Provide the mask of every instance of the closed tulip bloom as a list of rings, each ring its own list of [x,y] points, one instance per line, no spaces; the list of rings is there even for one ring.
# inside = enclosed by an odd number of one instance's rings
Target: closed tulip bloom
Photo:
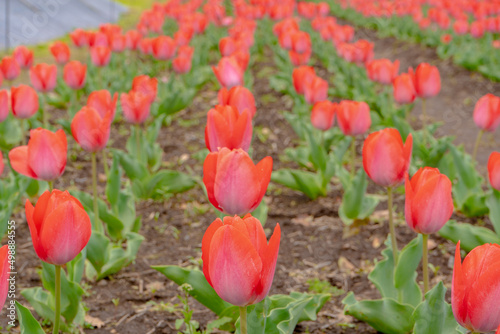
[[[292,40],[292,50],[297,53],[301,54],[304,53],[308,53],[310,52],[312,48],[312,44],[310,36],[307,32],[301,31],[297,31],[291,36]]]
[[[87,244],[90,238],[92,230],[90,219],[80,202],[66,191],[55,190],[42,193],[35,207],[27,200],[25,205],[26,217],[29,227],[34,248],[38,257],[43,261],[50,264],[59,265],[63,265],[74,259],[82,250]]]
[[[120,97],[121,104],[124,117],[129,123],[140,124],[144,122],[150,114],[150,110],[151,104],[150,96],[138,91],[133,90],[128,93],[122,93]]]
[[[154,38],[152,42],[152,52],[155,58],[161,60],[166,60],[171,59],[175,55],[176,47],[176,43],[171,37],[167,36],[159,36]]]
[[[497,329],[500,324],[500,307],[498,307],[498,299],[500,295],[500,245],[496,244],[486,244],[476,247],[467,255],[462,264],[460,253],[460,240],[456,246],[451,293],[451,303],[454,316],[458,323],[462,326],[474,332],[489,332]]]
[[[292,73],[293,83],[295,89],[298,94],[304,94],[305,92],[305,87],[310,84],[310,83],[316,76],[314,69],[310,66],[302,66],[295,68]]]
[[[9,95],[7,90],[0,90],[0,122],[2,122],[8,117],[9,109]]]
[[[82,88],[85,84],[86,79],[87,65],[82,63],[78,61],[71,61],[64,66],[63,73],[63,78],[67,85],[71,88],[76,90]]]
[[[269,292],[274,276],[281,236],[280,224],[276,225],[273,234],[268,243],[262,224],[254,217],[247,215],[243,219],[237,216],[231,217],[225,216],[223,222],[219,217],[207,228],[202,240],[202,250],[203,272],[208,282],[222,299],[236,306],[245,306],[257,303],[263,300]]]
[[[56,65],[51,65],[44,63],[40,63],[30,68],[30,80],[32,85],[37,91],[42,92],[49,92],[53,91],[56,85],[57,81],[57,69]]]
[[[441,86],[441,81],[439,71],[436,66],[432,66],[427,63],[420,63],[416,69],[414,75],[414,79],[417,96],[424,98],[432,97],[436,95],[440,92]]]
[[[125,33],[126,41],[126,45],[127,49],[132,50],[136,50],[139,42],[141,40],[142,36],[137,30],[130,30]]]
[[[489,93],[480,98],[477,102],[474,109],[473,115],[473,119],[477,126],[481,129],[487,131],[493,132],[497,128],[500,123],[500,98],[494,95]]]
[[[402,183],[407,172],[410,164],[412,149],[412,134],[408,136],[404,145],[400,133],[395,128],[387,128],[370,134],[364,142],[362,154],[363,158],[363,167],[368,176],[378,185],[386,187],[391,187]]]
[[[309,104],[313,104],[320,101],[326,100],[328,96],[328,82],[320,77],[314,77],[309,84],[306,85],[304,93],[305,99]]]
[[[79,48],[90,45],[89,44],[89,36],[87,32],[82,29],[78,28],[79,29],[76,29],[72,32],[70,34],[71,39],[74,45]]]
[[[398,74],[399,68],[399,60],[392,62],[388,59],[378,59],[370,61],[366,65],[366,69],[370,80],[383,84],[390,85]]]
[[[109,47],[105,46],[95,46],[90,49],[92,63],[96,66],[99,67],[107,66],[109,63],[111,59],[111,50]]]
[[[499,191],[500,191],[500,152],[492,152],[489,158],[487,166],[489,178],[490,183],[492,187],[493,188]]]
[[[30,137],[28,145],[17,147],[13,149],[9,152],[9,158],[12,168],[19,173],[32,178],[47,181],[52,181],[62,175],[66,166],[67,156],[67,141],[66,136],[63,130],[59,130],[54,133],[48,130],[41,128],[30,130]]]
[[[244,111],[247,110],[249,113],[250,118],[253,118],[256,112],[255,98],[254,97],[250,90],[243,86],[235,86],[228,90],[224,87],[220,90],[218,94],[218,98],[219,104],[224,105],[230,105],[236,107],[236,108],[240,114]]]
[[[8,280],[10,277],[9,271],[10,273],[9,258],[9,246],[5,245],[0,248],[0,311],[4,305],[8,295],[9,287],[10,283]]]
[[[245,110],[240,114],[236,107],[217,105],[207,113],[207,124],[205,130],[205,142],[208,149],[212,152],[217,152],[219,148],[225,147],[229,149],[235,149],[240,148],[246,151],[248,151],[252,137],[252,133],[253,129],[251,119],[247,110]]]
[[[212,152],[206,157],[203,168],[203,181],[206,187],[209,200],[215,208],[229,215],[244,215],[256,209],[260,203],[267,189],[270,179],[272,171],[272,157],[263,158],[256,166],[253,162],[249,155],[244,150],[240,149],[231,150],[227,148],[222,148],[217,152]]]
[[[454,30],[457,35],[463,35],[467,33],[469,29],[469,26],[467,20],[458,20],[454,22],[453,27]]]
[[[109,112],[103,119],[100,115],[94,108],[86,106],[76,113],[72,121],[71,127],[72,134],[75,140],[85,151],[92,152],[100,151],[106,147],[110,134],[110,125],[112,121],[112,114]]]
[[[132,90],[140,92],[148,96],[151,103],[156,99],[158,82],[157,78],[152,78],[147,75],[141,75],[134,77],[132,84]]]
[[[416,96],[416,92],[412,75],[407,73],[403,73],[395,78],[393,82],[393,93],[394,99],[397,103],[404,104],[408,104],[414,102]]]
[[[59,41],[57,41],[50,46],[50,50],[55,60],[58,64],[65,64],[69,61],[70,55],[70,50],[67,44],[63,42]]]
[[[87,106],[92,107],[100,114],[101,118],[105,118],[109,111],[112,115],[112,120],[115,114],[118,95],[116,92],[112,97],[110,92],[107,90],[98,90],[100,91],[95,91],[91,93],[88,97],[87,102]]]
[[[137,47],[141,53],[145,54],[152,54],[152,47],[153,39],[151,38],[142,38],[139,42]]]
[[[298,53],[292,50],[290,51],[289,52],[289,56],[293,66],[300,66],[307,65],[309,61],[312,54],[312,52],[310,52]]]
[[[121,34],[113,34],[111,38],[111,48],[113,52],[120,53],[124,51],[126,47],[127,39],[126,41],[126,36]]]
[[[29,50],[26,46],[22,45],[16,47],[13,53],[15,59],[18,64],[21,68],[29,68],[32,66],[34,58],[33,53],[33,51]]]
[[[31,87],[23,84],[16,87],[11,87],[11,106],[13,114],[17,118],[22,119],[26,119],[31,117],[38,111],[39,107],[39,103],[38,96],[35,90]]]
[[[235,40],[231,37],[224,37],[219,40],[219,50],[222,56],[224,57],[229,56],[234,53],[237,49],[237,44]]]
[[[174,70],[177,74],[181,74],[188,73],[191,69],[192,61],[192,57],[194,52],[193,48],[186,45],[180,47],[178,53],[177,57],[172,61],[172,65]]]
[[[9,56],[5,56],[0,63],[0,71],[3,77],[4,78],[8,80],[13,80],[17,78],[20,73],[20,67],[14,57]]]
[[[235,57],[224,57],[219,60],[218,67],[212,66],[213,71],[222,87],[230,88],[234,86],[243,86],[244,72],[240,66],[240,65]]]
[[[336,104],[331,102],[327,100],[323,100],[325,101],[316,102],[312,108],[311,117],[311,122],[314,127],[320,130],[325,131],[329,130],[334,124],[335,120]]]
[[[436,168],[425,167],[418,170],[410,181],[408,174],[406,174],[405,185],[405,216],[408,226],[416,232],[424,234],[430,234],[439,231],[450,218],[453,212],[452,186],[451,182],[447,176],[443,174]]]
[[[363,134],[369,129],[371,125],[371,121],[370,110],[368,104],[364,102],[350,101],[344,100],[338,105],[337,112],[337,118],[340,128],[345,135],[352,136]]]

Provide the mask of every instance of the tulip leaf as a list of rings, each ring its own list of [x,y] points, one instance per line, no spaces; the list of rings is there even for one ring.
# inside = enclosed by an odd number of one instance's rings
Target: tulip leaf
[[[466,223],[459,223],[453,220],[449,220],[438,233],[439,235],[456,243],[460,240],[460,247],[468,252],[478,246],[488,243],[495,243],[500,244],[500,237],[494,232],[488,228],[476,226]]]
[[[19,321],[21,334],[45,334],[41,326],[28,309],[16,301],[15,306],[16,304],[18,319]]]
[[[147,177],[148,173],[149,174],[146,167],[131,156],[122,151],[118,150],[113,150],[113,155],[117,155],[119,159],[120,163],[126,174],[132,181],[137,180],[135,179],[141,180]]]
[[[299,191],[303,193],[313,200],[320,196],[326,196],[326,189],[321,187],[321,175],[310,172],[298,170],[288,169],[281,169],[277,171],[273,171],[271,179],[272,181],[283,185],[291,189]]]
[[[450,304],[446,303],[445,298],[446,289],[441,281],[432,289],[425,294],[425,299],[415,310],[412,316],[415,324],[413,330],[415,334],[423,334],[446,333],[452,334],[463,333],[457,329],[462,328],[457,322],[454,317],[452,309]]]
[[[500,192],[495,189],[492,189],[492,191],[488,196],[486,202],[487,207],[488,205],[489,211],[489,217],[492,224],[497,235],[500,239]]]
[[[327,153],[324,147],[317,143],[311,130],[305,127],[307,137],[307,141],[310,149],[310,157],[309,159],[315,168],[316,171],[320,171],[323,173],[325,173],[327,165]]]
[[[191,104],[192,100],[196,93],[196,90],[193,88],[188,88],[186,89],[175,89],[178,91],[171,92],[162,100],[160,105],[158,109],[158,115],[172,115],[184,109]]]
[[[117,156],[113,154],[113,161],[111,169],[109,171],[109,175],[107,175],[106,196],[112,208],[117,205],[118,200],[121,187],[121,182],[122,174],[119,165],[119,160]]]
[[[173,170],[162,170],[146,178],[140,182],[133,182],[133,188],[134,194],[139,198],[146,199],[150,198],[154,200],[161,200],[169,194],[174,194],[183,192],[193,188],[196,184],[195,180],[187,174]]]
[[[361,220],[367,218],[373,211],[379,202],[378,198],[372,196],[366,195],[366,191],[368,183],[365,171],[361,167],[352,181],[347,183],[348,187],[344,189],[343,199],[339,209],[339,215],[345,224],[350,225],[356,218]],[[346,171],[342,168],[343,171]]]
[[[0,137],[0,149],[9,150],[11,149],[21,141],[22,137],[22,133],[21,128],[18,121],[14,117],[10,116],[7,119],[0,123],[0,133],[2,134]],[[25,126],[29,126],[26,123]]]
[[[401,304],[391,298],[386,298],[375,300],[369,300],[357,301],[354,296],[353,292],[349,292],[347,296],[341,302],[346,305],[344,310],[345,314],[350,315],[361,321],[365,322],[379,332],[390,334],[402,334],[411,333],[414,324],[413,323],[412,315],[414,311],[414,307],[407,304]]]

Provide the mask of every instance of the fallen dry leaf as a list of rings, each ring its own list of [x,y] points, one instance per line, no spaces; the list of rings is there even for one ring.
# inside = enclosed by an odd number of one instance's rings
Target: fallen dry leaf
[[[91,315],[86,314],[84,318],[84,321],[89,324],[93,326],[94,328],[98,328],[98,329],[104,326],[106,324],[100,319],[95,317],[89,316]]]
[[[340,255],[338,262],[338,266],[341,272],[348,274],[352,273],[356,268],[348,259]]]

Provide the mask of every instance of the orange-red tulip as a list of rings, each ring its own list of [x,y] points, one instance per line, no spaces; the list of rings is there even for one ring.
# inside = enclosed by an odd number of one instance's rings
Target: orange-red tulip
[[[123,114],[126,120],[131,123],[136,124],[140,124],[144,122],[150,114],[150,110],[151,104],[150,96],[143,93],[139,91],[132,90],[128,93],[122,93],[120,98]]]
[[[229,37],[224,37],[219,40],[219,50],[222,56],[224,57],[232,55],[237,49],[238,47],[237,43],[233,38],[228,36]]]
[[[207,229],[202,240],[202,250],[203,272],[208,282],[222,299],[234,305],[245,306],[257,303],[264,299],[269,292],[274,276],[281,236],[280,224],[276,225],[273,234],[268,242],[263,228],[259,220],[247,214],[243,219],[237,216],[232,217],[226,216],[222,222],[218,217]]]
[[[367,63],[366,66],[367,73],[370,80],[383,84],[390,85],[398,74],[399,68],[399,60],[392,62],[388,59],[376,59],[378,60],[373,60]]]
[[[492,187],[493,188],[499,191],[500,191],[500,152],[492,152],[489,158],[487,166],[489,178],[490,183]]]
[[[63,42],[59,41],[55,41],[50,47],[50,50],[55,60],[58,64],[65,64],[69,61],[70,55],[70,50],[67,44]]]
[[[306,53],[310,53],[312,48],[312,44],[310,36],[307,32],[301,31],[297,31],[293,33],[291,37],[292,41],[292,50],[297,53],[301,54]]]
[[[410,69],[410,73],[414,76],[414,80],[417,96],[424,98],[432,97],[436,95],[440,92],[441,88],[441,81],[439,71],[436,66],[432,66],[427,63],[420,63],[417,67],[414,73],[412,69]]]
[[[498,307],[498,302],[500,294],[500,245],[496,244],[486,244],[476,247],[467,255],[462,264],[460,253],[460,240],[456,247],[451,293],[451,303],[454,316],[458,323],[462,326],[474,332],[489,332],[497,329],[500,325],[500,307]]]
[[[13,169],[19,173],[32,178],[48,181],[52,181],[62,175],[66,166],[67,156],[67,141],[66,136],[63,130],[59,130],[54,133],[48,130],[41,128],[30,130],[30,137],[28,145],[17,147],[13,149],[9,152],[9,158]]]
[[[0,122],[2,122],[7,118],[9,111],[9,94],[7,90],[0,90]]]
[[[290,51],[289,52],[289,56],[291,61],[294,66],[300,66],[307,65],[310,59],[312,52],[310,52],[298,53],[292,50]]]
[[[313,68],[309,66],[301,66],[294,69],[292,75],[294,87],[297,93],[300,94],[304,94],[305,92],[305,87],[309,85],[310,85],[310,83],[316,76],[315,72]]]
[[[125,35],[119,34],[113,34],[111,38],[111,48],[113,52],[120,53],[124,51],[126,47],[127,40]]]
[[[110,125],[112,121],[112,112],[108,113],[105,118],[101,118],[100,114],[94,108],[86,106],[76,113],[72,121],[71,126],[72,134],[75,140],[85,151],[92,152],[100,151],[106,147],[110,134]]]
[[[500,98],[494,95],[489,93],[480,98],[477,102],[474,109],[473,115],[473,119],[477,126],[481,129],[487,131],[493,132],[500,124]]]
[[[219,148],[226,147],[230,149],[235,149],[240,148],[246,151],[248,151],[252,137],[252,133],[253,129],[249,113],[246,109],[240,114],[238,110],[232,106],[225,106],[217,105],[207,113],[207,124],[205,130],[205,139],[206,147],[212,152],[216,152]]]
[[[184,46],[180,46],[179,48],[177,57],[173,59],[172,63],[173,69],[176,73],[181,74],[187,73],[191,70],[192,62],[192,57],[194,52],[193,48],[186,45]]]
[[[408,73],[403,73],[395,78],[393,82],[393,93],[394,99],[397,103],[404,104],[412,103],[415,99],[417,95],[416,92],[413,80],[412,75]]]
[[[82,250],[87,244],[91,236],[92,230],[90,219],[80,202],[66,191],[64,192],[57,190],[47,191],[42,194],[38,200],[35,207],[27,199],[25,207],[26,216],[29,226],[33,245],[37,255],[41,260],[47,263],[57,265],[63,265],[74,259]]]
[[[134,78],[132,84],[132,90],[140,92],[149,97],[150,103],[153,103],[156,98],[157,94],[157,90],[158,82],[157,78],[152,78],[146,75],[139,75]]]
[[[130,50],[136,50],[139,42],[142,37],[142,35],[136,30],[130,30],[125,33],[126,41],[126,47]]]
[[[85,84],[86,79],[87,65],[82,63],[78,61],[70,61],[64,66],[63,73],[63,78],[67,85],[71,88],[76,90],[82,88]]]
[[[56,65],[51,65],[44,63],[40,63],[30,68],[30,80],[32,85],[37,91],[42,92],[49,92],[53,91],[57,83],[57,69]]]
[[[34,58],[33,53],[34,52],[30,50],[25,46],[21,45],[17,47],[16,47],[13,53],[15,59],[18,64],[21,68],[28,68],[32,66]]]
[[[100,67],[107,66],[109,63],[111,59],[111,50],[109,47],[105,46],[95,46],[90,49],[92,63],[96,66]]]
[[[14,57],[10,56],[5,56],[0,63],[0,71],[3,77],[8,80],[13,80],[17,78],[20,73],[20,67]]]
[[[217,78],[222,87],[230,88],[234,86],[239,86],[243,85],[244,73],[240,65],[235,57],[231,56],[232,57],[223,57],[219,62],[217,67],[212,66],[213,71]]]
[[[342,100],[337,109],[337,118],[339,126],[342,131],[344,135],[353,136],[364,134],[370,128],[371,124],[371,119],[369,107],[367,103],[354,101]]]
[[[111,113],[112,117],[110,118],[113,119],[115,114],[118,95],[116,92],[112,97],[110,92],[107,90],[98,90],[100,91],[95,91],[90,94],[87,100],[87,106],[94,108],[100,114],[101,118],[105,118],[108,113]]]
[[[74,31],[70,33],[70,36],[74,45],[79,48],[81,47],[88,46],[89,44],[89,34],[85,31],[79,28],[74,30]]]
[[[320,130],[325,131],[329,130],[334,124],[335,120],[335,113],[338,105],[327,100],[323,100],[325,101],[316,102],[312,108],[311,117],[311,122],[314,127]]]
[[[315,76],[311,81],[305,84],[304,89],[304,93],[305,99],[309,104],[313,104],[320,101],[326,100],[328,96],[328,82],[320,77]]]
[[[219,104],[224,105],[230,105],[235,107],[241,113],[246,110],[249,112],[250,118],[253,118],[256,112],[255,98],[254,97],[250,90],[245,87],[241,86],[235,86],[228,90],[224,86],[220,91],[219,89],[218,98]]]
[[[152,40],[152,53],[155,58],[161,60],[166,60],[171,59],[175,55],[176,47],[176,43],[171,37],[167,36],[158,36]]]
[[[222,148],[217,152],[212,152],[206,157],[203,168],[203,181],[206,187],[209,200],[216,209],[230,215],[244,215],[256,209],[260,203],[267,189],[271,175],[273,162],[271,157],[267,157],[262,160],[255,166],[248,153],[241,149],[231,150],[227,148]]]
[[[31,87],[23,84],[16,87],[11,87],[11,106],[13,114],[17,118],[22,119],[26,119],[31,117],[38,111],[39,107],[39,103],[38,96],[35,90]]]
[[[399,131],[393,128],[387,128],[370,134],[364,142],[362,154],[363,156],[363,167],[368,176],[377,184],[386,187],[391,187],[402,183],[408,170],[410,164],[412,149],[412,134],[408,136],[404,145]]]

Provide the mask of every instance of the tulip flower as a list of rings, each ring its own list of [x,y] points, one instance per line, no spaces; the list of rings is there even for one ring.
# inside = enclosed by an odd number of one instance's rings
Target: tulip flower
[[[459,324],[475,333],[482,332],[489,332],[497,329],[500,324],[500,309],[498,306],[498,297],[500,294],[500,245],[496,244],[486,244],[476,247],[467,255],[462,264],[460,253],[460,240],[456,246],[451,293],[451,303],[454,316]]]
[[[152,54],[152,47],[153,39],[151,38],[142,38],[139,42],[137,46],[137,47],[141,53],[146,54],[144,55]]]
[[[79,48],[90,45],[89,44],[89,36],[87,32],[82,29],[79,28],[74,30],[74,31],[70,33],[70,36],[74,45]]]
[[[387,128],[370,134],[366,139],[364,143],[362,152],[364,169],[368,176],[376,183],[388,188],[388,200],[389,222],[391,241],[395,265],[397,265],[398,259],[398,251],[393,220],[392,199],[392,187],[396,186],[402,182],[409,168],[412,150],[412,134],[408,136],[404,145],[400,133],[395,128]]]
[[[217,67],[212,66],[213,71],[222,87],[231,88],[234,86],[239,86],[243,85],[244,72],[240,66],[240,65],[235,57],[223,57],[219,62]]]
[[[475,160],[477,152],[480,142],[482,135],[485,131],[491,132],[495,131],[500,124],[500,98],[491,94],[486,94],[478,100],[475,106],[473,114],[473,119],[476,124],[480,129],[477,137],[472,155],[474,161]]]
[[[192,63],[192,57],[194,52],[193,48],[186,45],[179,48],[177,57],[173,59],[172,63],[173,69],[177,74],[182,74],[190,72]]]
[[[9,271],[10,273],[9,256],[9,245],[5,245],[0,248],[0,311],[4,305],[8,295],[9,287],[9,283],[8,279],[10,276]],[[1,155],[0,158],[1,161]],[[1,175],[1,170],[0,173]]]
[[[399,60],[395,60],[393,64],[389,59],[380,59],[376,60],[373,60],[367,63],[366,68],[370,80],[381,83],[381,84],[390,85],[398,74],[399,66]]]
[[[159,60],[166,60],[170,59],[174,56],[176,48],[176,43],[171,37],[162,35],[157,37],[152,40],[152,52],[154,57]]]
[[[224,105],[230,105],[235,107],[241,113],[246,110],[249,112],[250,119],[254,117],[256,112],[255,98],[254,97],[250,90],[245,87],[241,86],[236,86],[228,90],[224,87],[220,90],[219,89],[218,98],[219,104]]]
[[[311,122],[314,127],[322,131],[326,131],[330,129],[334,125],[335,119],[336,107],[336,103],[333,103],[327,100],[323,100],[325,101],[316,102],[312,108],[311,117]]]
[[[219,50],[222,56],[224,57],[231,56],[237,49],[238,48],[237,43],[232,37],[224,37],[219,40]]]
[[[403,73],[395,78],[393,82],[393,93],[394,99],[397,103],[402,104],[406,104],[411,103],[415,100],[416,96],[416,92],[412,76],[407,73]]]
[[[309,83],[305,85],[305,89],[304,93],[305,99],[309,104],[313,104],[320,101],[326,100],[328,96],[328,82],[320,77],[314,77]]]
[[[57,69],[56,65],[51,65],[44,63],[40,63],[30,68],[30,80],[32,85],[37,91],[45,93],[53,91],[56,85],[57,81]]]
[[[20,67],[14,57],[9,56],[5,56],[0,63],[0,72],[3,77],[7,80],[12,81],[17,78],[20,73]]]
[[[142,36],[141,35],[137,30],[130,30],[125,33],[126,41],[126,45],[127,49],[132,50],[136,50],[139,42]]]
[[[246,109],[240,114],[237,108],[232,106],[225,106],[217,105],[207,113],[207,124],[205,130],[205,142],[208,149],[212,152],[217,152],[220,148],[225,147],[231,150],[239,148],[248,151],[252,137],[253,127],[249,113]]]
[[[21,45],[17,47],[16,47],[13,53],[15,59],[19,66],[24,69],[25,68],[29,68],[32,66],[34,58],[33,53],[33,51],[29,50],[26,46],[22,45]]]
[[[307,65],[308,61],[309,62],[312,52],[310,52],[298,53],[292,50],[290,51],[289,52],[289,56],[291,61],[294,66],[300,66]]]
[[[111,59],[111,50],[109,47],[105,46],[95,46],[90,49],[92,63],[96,66],[99,67],[103,67],[108,65]]]
[[[132,84],[132,91],[140,92],[147,96],[148,96],[150,103],[153,103],[156,98],[157,94],[157,90],[158,82],[157,78],[152,78],[146,75],[139,75],[134,78]]]
[[[124,51],[126,47],[127,40],[125,35],[118,34],[114,34],[111,38],[111,47],[112,51],[116,53],[120,53]]]
[[[67,44],[63,42],[59,41],[57,41],[50,46],[50,50],[55,60],[58,64],[65,64],[69,61],[70,55],[70,50]]]
[[[22,119],[26,119],[31,117],[39,110],[39,105],[38,96],[36,92],[32,87],[25,85],[20,85],[17,87],[11,87],[11,106],[13,114],[16,118]]]
[[[490,183],[491,186],[498,191],[500,191],[500,152],[492,152],[490,155],[487,166],[489,179]]]
[[[67,85],[71,88],[75,90],[82,89],[85,84],[86,79],[87,65],[82,63],[78,61],[71,61],[65,65],[63,71],[63,78]]]
[[[139,91],[132,90],[128,93],[121,93],[120,99],[124,116],[127,121],[134,124],[142,124],[146,120],[150,113],[151,101],[151,97]]]
[[[358,135],[363,134],[369,129],[371,125],[371,121],[370,110],[368,104],[364,102],[361,102],[344,100],[340,102],[337,111],[337,118],[339,126],[343,133],[347,136],[354,136]]]
[[[312,49],[312,44],[310,36],[307,32],[301,31],[297,31],[293,33],[291,37],[292,41],[292,51],[293,51],[300,54],[306,53],[310,53]]]
[[[107,90],[99,90],[91,93],[88,97],[87,102],[87,106],[92,107],[100,114],[101,118],[105,118],[109,111],[111,112],[113,120],[115,114],[118,95],[116,92],[112,97],[110,92]]]
[[[310,83],[316,76],[315,72],[313,68],[309,66],[301,66],[299,67],[294,69],[292,75],[294,87],[297,93],[300,94],[304,94],[305,92],[305,87],[309,85],[310,85]]]
[[[12,168],[17,172],[23,175],[39,180],[52,181],[62,175],[66,166],[67,156],[67,141],[66,136],[63,130],[59,130],[54,133],[46,129],[38,128],[30,131],[30,137],[28,145],[16,147],[9,152],[9,158]]]
[[[209,200],[216,209],[230,215],[243,215],[256,209],[260,203],[266,191],[270,180],[272,169],[272,158],[268,156],[255,165],[249,156],[244,150],[240,149],[231,150],[227,148],[222,148],[217,152],[213,152],[208,155],[205,160],[203,169],[204,173],[203,181],[206,187]]]
[[[92,228],[89,217],[80,202],[66,191],[53,190],[44,192],[40,197],[35,207],[27,200],[25,205],[26,217],[30,230],[32,242],[37,255],[44,262],[55,265],[55,318],[53,332],[59,334],[59,325],[61,309],[61,267],[75,258],[87,244],[90,238],[92,232]]]
[[[85,151],[92,152],[101,151],[106,145],[109,139],[110,133],[110,126],[112,119],[112,113],[109,111],[105,118],[102,118],[97,110],[91,107],[86,106],[76,113],[71,124],[71,130],[75,140]]]
[[[0,123],[4,121],[8,116],[9,110],[9,94],[7,90],[0,90]]]
[[[438,94],[441,88],[441,81],[439,71],[436,66],[432,66],[426,63],[419,64],[414,73],[415,86],[416,92],[419,97],[426,98],[432,97]],[[409,72],[413,73],[412,68]]]

